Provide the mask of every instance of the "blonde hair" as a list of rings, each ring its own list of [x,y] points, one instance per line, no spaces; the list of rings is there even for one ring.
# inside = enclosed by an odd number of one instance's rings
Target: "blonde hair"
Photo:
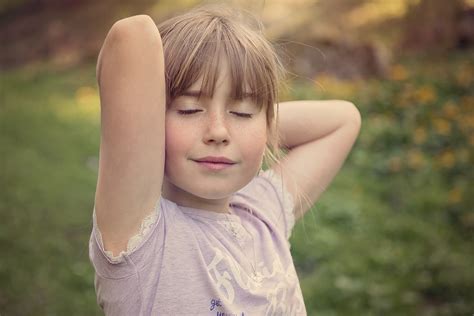
[[[284,73],[284,68],[271,44],[263,35],[263,25],[253,16],[235,8],[216,5],[205,5],[167,20],[158,25],[163,44],[165,65],[165,74],[167,97],[167,106],[176,97],[186,90],[202,76],[203,81],[201,91],[206,95],[213,95],[218,73],[218,61],[221,54],[225,56],[229,65],[233,93],[232,98],[240,100],[249,87],[252,99],[259,108],[266,110],[268,137],[264,157],[264,162],[268,167],[280,160],[281,156],[279,147],[278,126],[278,88]]]

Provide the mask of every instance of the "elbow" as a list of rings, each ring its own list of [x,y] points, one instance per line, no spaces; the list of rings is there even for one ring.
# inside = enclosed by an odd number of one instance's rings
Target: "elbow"
[[[347,110],[344,112],[348,114],[347,115],[344,125],[346,129],[351,130],[354,135],[357,135],[355,136],[356,138],[359,134],[361,130],[362,120],[360,112],[356,106],[351,102],[348,102],[344,101],[347,106]]]
[[[355,122],[359,127],[360,127],[362,123],[362,119],[361,114],[359,110],[355,105],[351,103],[352,105],[352,110],[351,121]]]
[[[110,31],[108,36],[112,37],[115,40],[127,42],[132,41],[139,39],[143,40],[150,41],[150,43],[158,41],[161,45],[161,37],[159,33],[158,29],[154,21],[150,16],[142,14],[143,15],[136,15],[132,16],[116,21],[112,27]]]
[[[138,56],[142,52],[150,50],[154,50],[159,56],[163,56],[163,48],[160,34],[156,25],[152,18],[147,15],[137,15],[119,20],[115,22],[109,31],[102,47],[99,53],[96,69],[96,77],[100,87],[101,70],[104,58],[107,59],[110,55],[133,56]]]
[[[154,25],[154,21],[153,20],[149,15],[141,14],[140,15],[136,15],[124,18],[117,21],[116,21],[112,27],[112,29],[117,29],[126,28],[132,26],[132,27],[138,25],[138,26],[142,26],[150,24]]]
[[[353,125],[358,125],[360,128],[362,121],[362,119],[361,114],[359,110],[353,102],[342,100],[337,100],[345,107],[344,112],[347,122]]]

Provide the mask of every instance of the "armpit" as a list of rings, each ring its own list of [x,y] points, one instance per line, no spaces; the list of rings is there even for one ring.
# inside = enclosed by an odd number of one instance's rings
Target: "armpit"
[[[141,243],[145,237],[149,234],[150,230],[157,221],[159,212],[158,213],[159,201],[154,210],[147,216],[143,220],[141,224],[140,228],[137,234],[133,236],[128,240],[127,247],[126,251],[122,251],[115,257],[112,252],[105,249],[100,231],[97,224],[96,216],[95,211],[95,207],[93,213],[93,224],[97,234],[99,245],[103,250],[104,253],[109,261],[114,264],[122,262],[125,255],[130,255]]]

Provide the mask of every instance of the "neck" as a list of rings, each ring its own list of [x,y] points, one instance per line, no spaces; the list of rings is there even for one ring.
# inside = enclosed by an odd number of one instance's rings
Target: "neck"
[[[230,206],[229,208],[230,197],[228,197],[217,199],[206,199],[192,194],[174,185],[163,178],[162,195],[163,197],[181,206],[209,211],[213,212],[222,213],[230,213]]]

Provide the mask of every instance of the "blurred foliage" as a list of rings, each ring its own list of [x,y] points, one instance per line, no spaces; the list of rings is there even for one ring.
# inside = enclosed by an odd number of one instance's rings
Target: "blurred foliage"
[[[352,100],[362,112],[363,124],[360,136],[340,174],[311,211],[296,227],[292,240],[294,258],[299,271],[306,303],[310,314],[328,315],[469,315],[474,309],[474,255],[473,251],[474,227],[474,88],[474,61],[466,51],[436,60],[424,55],[416,59],[407,59],[393,66],[390,79],[375,81],[342,81],[326,76],[315,78],[316,89],[309,83],[296,85],[287,98],[317,99],[334,98]]]
[[[471,47],[474,39],[472,35],[472,31],[467,31],[467,33],[463,34],[461,23],[468,14],[463,14],[467,6],[464,0],[452,0],[448,1],[440,0],[420,0],[418,4],[410,9],[406,15],[403,24],[404,32],[401,42],[401,46],[404,50],[441,51],[450,50],[457,47],[461,44],[462,38],[469,34]],[[471,17],[470,28],[474,27]]]
[[[97,175],[97,158],[99,142],[98,98],[95,86],[95,67],[85,67],[58,72],[48,65],[40,69],[25,69],[0,74],[0,86],[2,90],[2,100],[0,107],[0,212],[3,224],[0,230],[0,315],[100,315],[95,299],[92,270],[88,258],[88,238],[91,228],[91,212]]]

